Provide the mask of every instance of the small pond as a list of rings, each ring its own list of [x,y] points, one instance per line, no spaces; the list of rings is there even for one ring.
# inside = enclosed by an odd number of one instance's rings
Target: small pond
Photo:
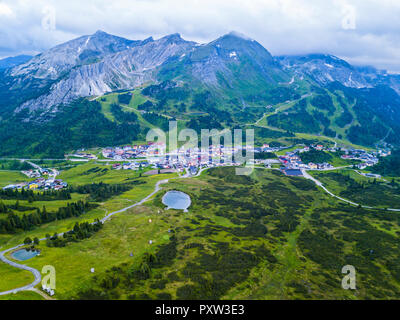
[[[16,251],[11,254],[12,258],[21,261],[25,261],[30,259],[36,256],[41,252],[37,251],[29,251],[25,249],[21,249]]]
[[[164,196],[161,202],[169,208],[166,209],[169,209],[184,210],[186,213],[187,211],[191,204],[191,200],[190,196],[182,192],[178,191],[168,191]]]

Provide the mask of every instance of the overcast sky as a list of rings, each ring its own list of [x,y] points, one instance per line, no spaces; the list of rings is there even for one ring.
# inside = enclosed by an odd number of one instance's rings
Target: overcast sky
[[[400,0],[206,0],[0,0],[0,57],[12,56],[23,53],[39,53],[55,45],[82,35],[91,34],[98,30],[133,39],[142,39],[152,36],[156,38],[172,33],[179,33],[186,39],[201,42],[208,42],[232,30],[240,32],[258,41],[274,55],[314,53],[318,52],[336,55],[355,64],[366,64],[400,73]]]

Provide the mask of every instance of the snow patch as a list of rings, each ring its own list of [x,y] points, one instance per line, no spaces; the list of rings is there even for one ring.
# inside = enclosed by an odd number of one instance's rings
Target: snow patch
[[[84,48],[86,48],[91,38],[91,36],[88,36],[88,37],[85,42],[82,49],[81,45],[78,49],[77,52],[79,54],[83,51],[83,47]]]
[[[230,58],[236,58],[237,57],[237,53],[234,51],[229,54]]]
[[[91,39],[91,36],[89,36],[86,41],[84,46],[86,47]]]
[[[350,73],[348,81],[351,83],[349,84],[353,83],[352,77],[352,73]]]
[[[334,80],[330,74],[328,73],[326,73],[325,76],[329,81],[333,82]]]
[[[57,74],[57,72],[54,67],[51,67],[48,69],[50,73]]]
[[[324,63],[325,66],[332,69],[334,68],[334,66],[330,64],[326,63]]]

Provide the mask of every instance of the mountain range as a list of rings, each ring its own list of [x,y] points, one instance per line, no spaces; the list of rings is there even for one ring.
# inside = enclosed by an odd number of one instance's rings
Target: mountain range
[[[0,70],[4,69],[8,69],[17,66],[26,62],[33,58],[32,56],[26,55],[20,55],[18,56],[6,58],[0,60]]]
[[[4,142],[2,154],[16,154],[22,152],[10,146],[10,141],[26,141],[30,145],[18,144],[27,152],[47,154],[58,148],[31,147],[45,142],[27,139],[25,135],[33,131],[36,135],[53,128],[53,135],[59,134],[52,126],[70,122],[73,117],[92,105],[93,112],[100,112],[105,118],[99,122],[110,121],[120,127],[125,125],[136,126],[135,132],[139,135],[151,121],[142,120],[142,114],[151,113],[158,124],[161,120],[154,117],[176,117],[190,126],[198,127],[211,121],[218,127],[242,126],[257,123],[273,138],[285,134],[289,137],[296,133],[305,133],[337,138],[357,144],[371,146],[377,143],[398,144],[400,133],[400,77],[372,67],[361,67],[353,66],[340,58],[326,54],[313,54],[298,56],[274,56],[258,42],[234,31],[206,44],[184,40],[179,34],[168,35],[160,39],[130,40],[98,31],[94,34],[81,37],[57,46],[34,57],[22,56],[12,59],[0,60],[0,137]],[[141,106],[136,105],[133,111],[139,118],[136,124],[120,116],[106,117],[100,100],[112,93],[129,93],[132,97],[133,91],[145,101]],[[82,139],[75,137],[78,131],[73,128],[64,127],[76,144],[66,144],[65,149],[78,146],[89,147],[98,143],[97,139]],[[274,107],[284,103],[288,104],[282,110]],[[89,132],[100,134],[92,130],[97,124],[91,123]],[[118,142],[107,138],[105,142]]]

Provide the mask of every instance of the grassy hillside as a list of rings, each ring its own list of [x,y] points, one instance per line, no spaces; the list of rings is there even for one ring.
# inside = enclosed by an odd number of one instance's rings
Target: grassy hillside
[[[0,292],[12,290],[16,288],[24,286],[34,281],[34,276],[30,272],[14,268],[6,264],[1,262],[0,265]]]
[[[275,141],[288,145],[294,136],[308,135],[316,139],[335,140],[346,145],[360,145],[370,147],[385,141],[396,145],[399,139],[398,112],[390,109],[400,99],[384,88],[358,90],[344,87],[336,84],[323,89],[312,85],[308,80],[296,80],[292,83],[261,85],[262,93],[247,91],[246,84],[219,89],[188,82],[166,80],[157,84],[151,84],[132,90],[111,93],[95,99],[80,99],[67,106],[59,106],[59,112],[40,121],[30,122],[20,121],[30,115],[25,112],[10,115],[0,125],[0,139],[3,143],[0,156],[51,157],[61,158],[67,152],[82,148],[91,148],[126,144],[143,141],[150,128],[158,127],[167,132],[169,120],[177,120],[180,128],[190,128],[199,132],[202,129],[242,128],[251,125],[264,129],[256,131],[256,140],[258,144]],[[387,113],[391,115],[388,119],[384,118]]]
[[[312,172],[312,175],[322,182],[328,189],[338,195],[354,202],[369,206],[400,209],[400,185],[395,181],[390,181],[381,179],[367,178],[353,171],[347,170],[338,170],[340,171],[328,172]]]
[[[397,238],[400,233],[400,214],[354,208],[341,204],[315,187],[313,183],[304,179],[287,177],[276,171],[257,168],[250,177],[236,176],[233,168],[210,169],[199,178],[171,180],[153,201],[115,216],[97,233],[90,238],[76,243],[69,243],[65,248],[49,248],[43,242],[41,256],[26,263],[39,269],[46,264],[55,265],[57,272],[57,298],[106,299],[270,299],[359,299],[396,297],[400,292],[400,283],[397,258],[398,246]],[[99,208],[115,210],[124,205],[122,199],[136,201],[151,193],[154,183],[165,176],[144,177],[146,184],[138,186],[122,195],[107,201]],[[166,211],[161,203],[162,194],[171,189],[184,191],[192,197],[192,205],[188,213],[172,210]],[[346,291],[341,288],[341,267],[352,263],[357,269],[357,291]],[[32,237],[48,231],[49,225],[27,234]],[[52,231],[65,229],[66,225],[61,221],[52,226]],[[7,246],[22,240],[18,236],[8,240]],[[95,275],[90,273],[90,268],[95,268]],[[76,179],[83,173],[81,169]]]

